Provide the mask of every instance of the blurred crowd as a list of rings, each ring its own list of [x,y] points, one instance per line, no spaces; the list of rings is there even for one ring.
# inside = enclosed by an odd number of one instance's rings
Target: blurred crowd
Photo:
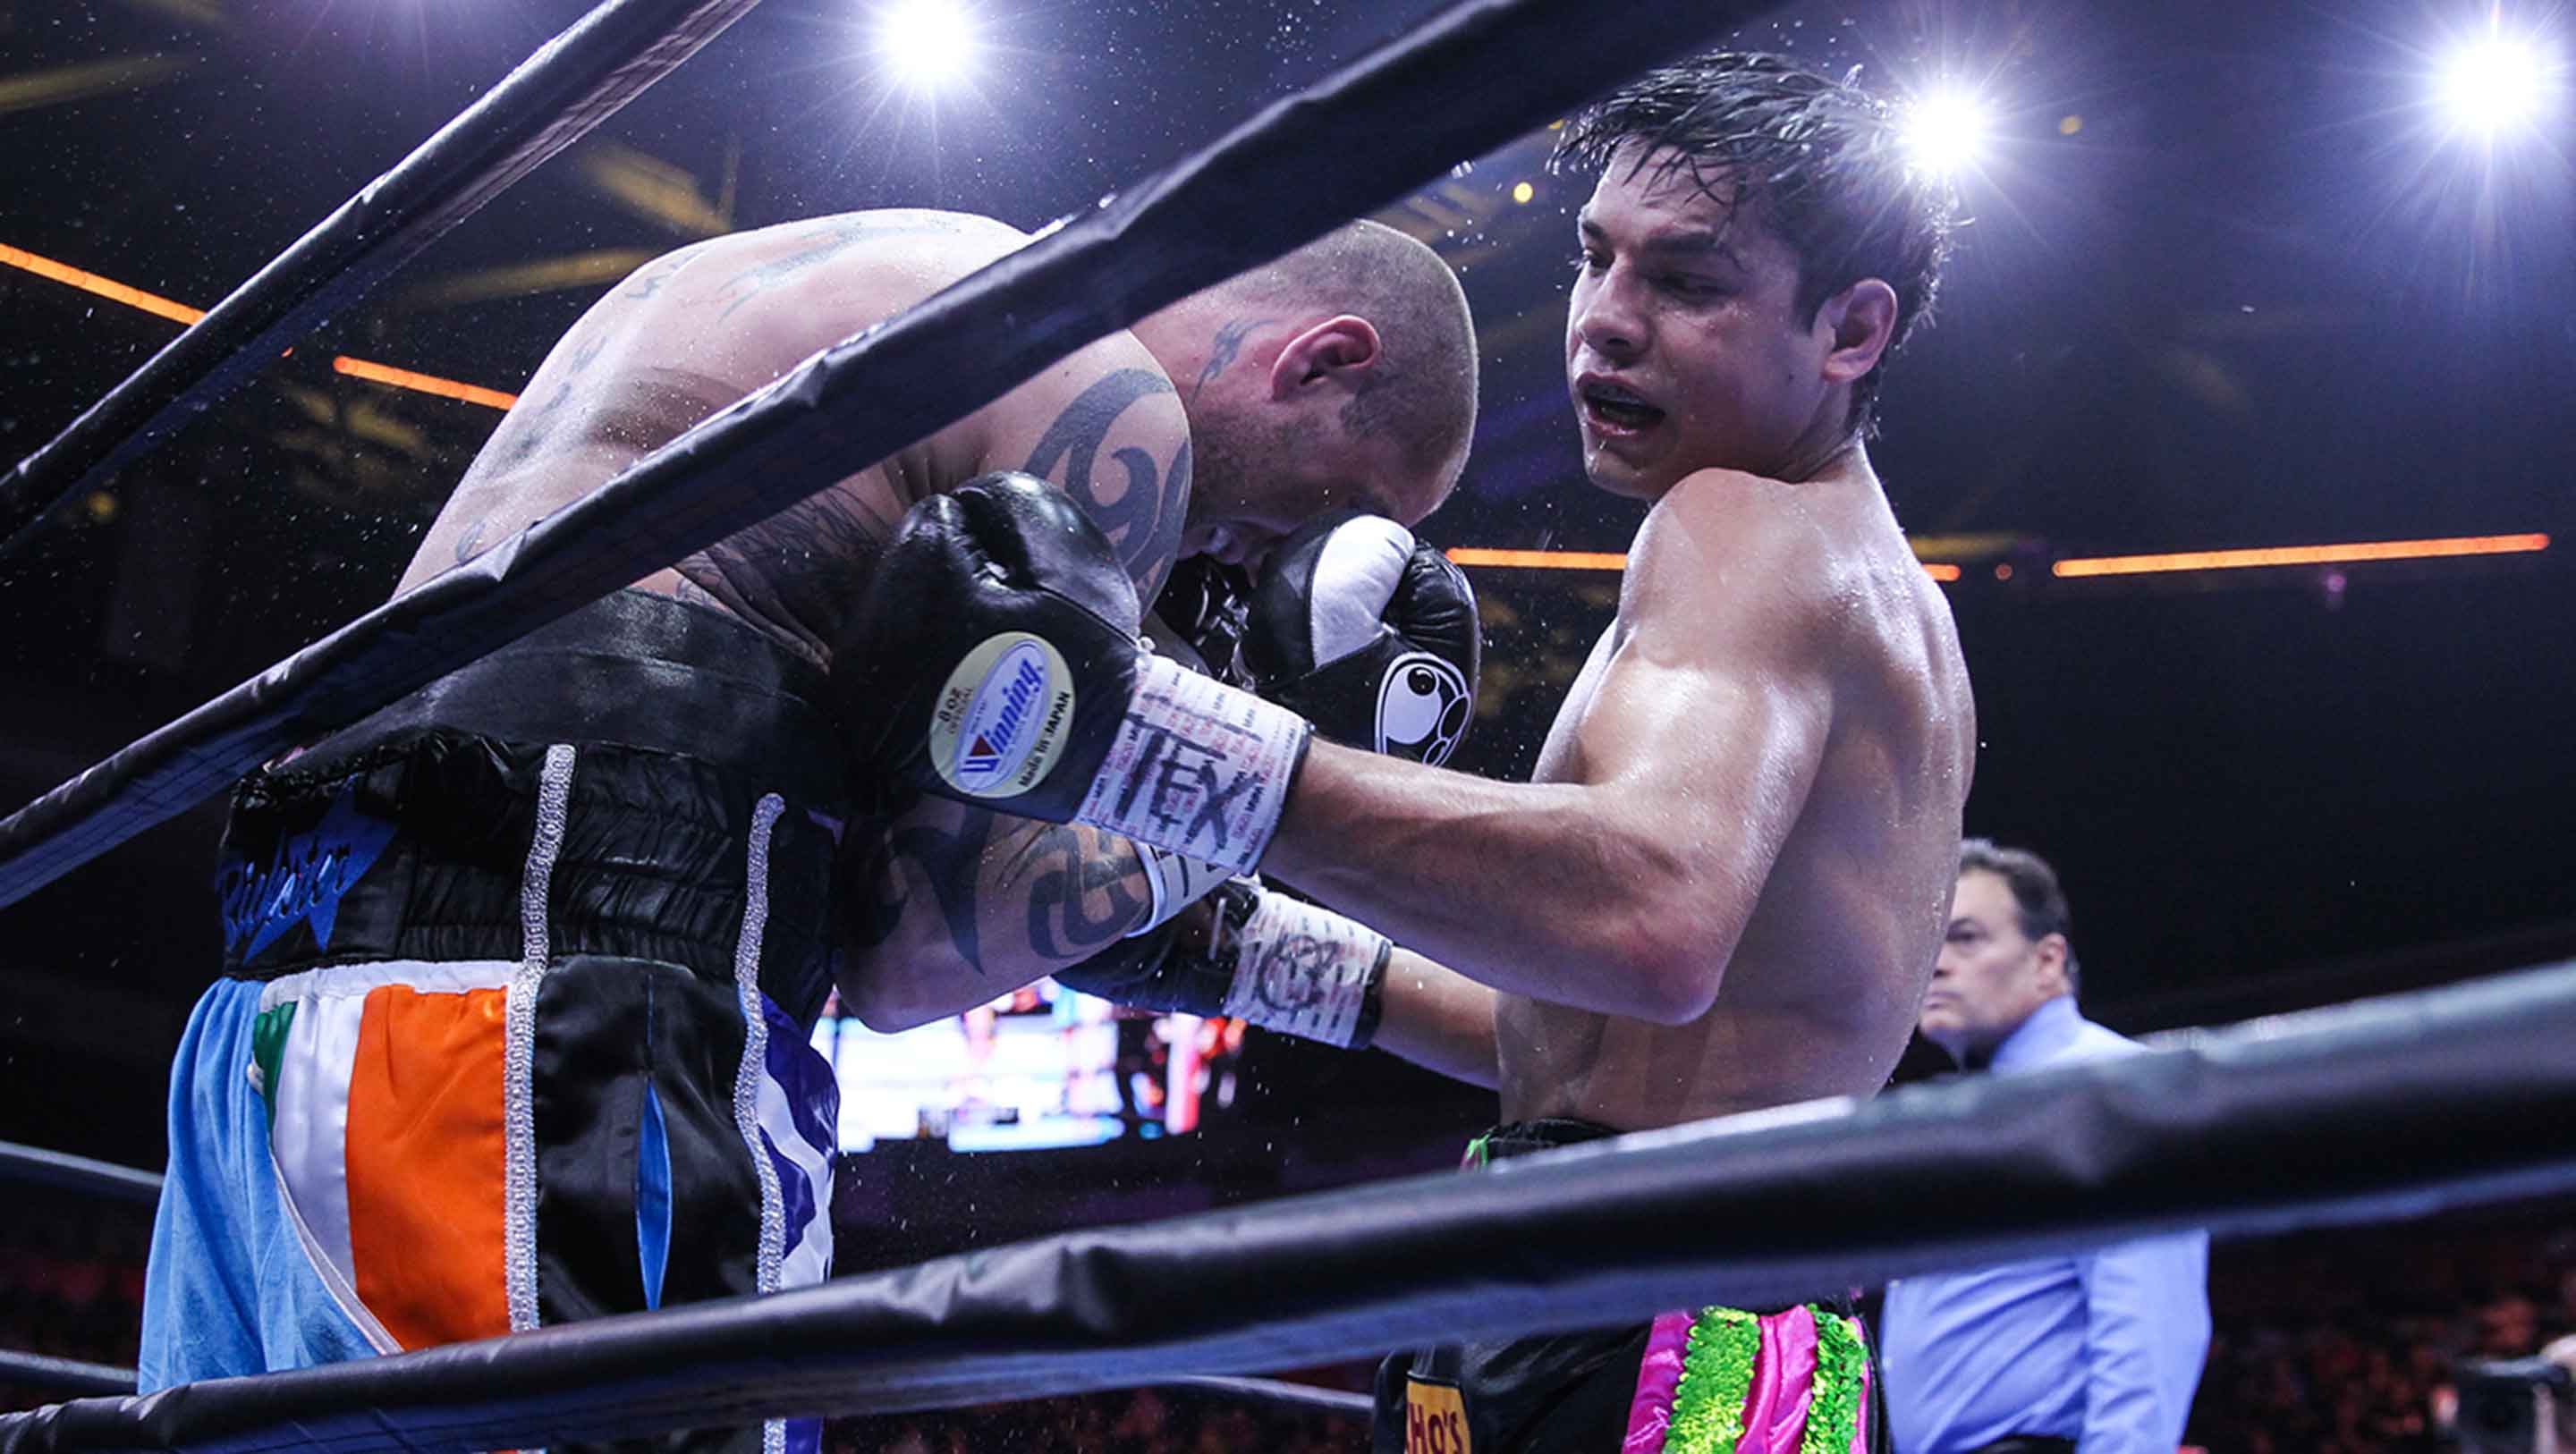
[[[2189,1426],[2191,1442],[2221,1454],[2412,1454],[2452,1447],[2440,1426],[2458,1359],[2520,1359],[2576,1328],[2576,1233],[2564,1205],[2503,1215],[2347,1230],[2218,1246],[2209,1286],[2216,1332]]]

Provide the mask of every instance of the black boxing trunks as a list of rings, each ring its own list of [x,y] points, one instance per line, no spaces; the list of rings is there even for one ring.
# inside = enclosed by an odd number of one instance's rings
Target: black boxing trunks
[[[828,992],[827,915],[843,761],[816,670],[723,613],[629,590],[578,612],[248,779],[236,790],[220,868],[225,974],[197,1005],[173,1070],[171,1154],[147,1275],[142,1388],[483,1338],[576,1319],[817,1283],[829,1274],[837,1088],[808,1038]],[[812,1421],[774,1422],[756,1432],[770,1454],[816,1446]]]
[[[1862,1327],[1846,1306],[1811,1304],[1764,1312],[1711,1307],[1665,1314],[1642,1326],[1446,1346],[1388,1358],[1379,1368],[1373,1454],[1785,1454],[1867,1454],[1883,1445],[1884,1420],[1874,1415],[1875,1384]],[[1507,1124],[1470,1143],[1465,1167],[1615,1135],[1614,1129],[1576,1119],[1558,1118]]]

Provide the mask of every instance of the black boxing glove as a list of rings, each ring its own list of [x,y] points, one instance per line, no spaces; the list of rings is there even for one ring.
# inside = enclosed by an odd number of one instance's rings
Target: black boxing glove
[[[1231,686],[1248,687],[1252,684],[1240,661],[1240,644],[1245,634],[1252,583],[1241,571],[1209,555],[1185,557],[1176,563],[1146,622],[1148,634],[1155,636],[1156,648]],[[1156,622],[1163,624],[1164,632],[1156,632]]]
[[[1439,765],[1455,752],[1473,717],[1481,654],[1481,630],[1471,586],[1458,566],[1393,520],[1346,510],[1317,518],[1286,539],[1276,551],[1254,593],[1242,652],[1257,692],[1307,717],[1325,736],[1352,746]]]
[[[928,792],[1017,817],[1083,822],[1237,872],[1251,869],[1266,848],[1312,729],[1293,713],[1199,675],[1143,645],[1137,596],[1112,546],[1063,493],[1033,476],[998,472],[919,502],[897,528],[849,628],[834,645],[834,689],[844,723],[864,724],[853,747],[864,766]]]
[[[1263,887],[1257,879],[1236,878],[1215,891],[1209,901],[1215,917],[1205,944],[1180,944],[1177,925],[1167,924],[1054,975],[1059,984],[1124,1005],[1205,1016],[1225,1015],[1278,1031],[1355,1050],[1370,1044],[1382,1013],[1384,976],[1392,953],[1392,942],[1357,921]]]

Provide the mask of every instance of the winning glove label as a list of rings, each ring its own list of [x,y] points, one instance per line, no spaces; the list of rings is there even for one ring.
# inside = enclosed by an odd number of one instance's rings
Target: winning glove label
[[[951,671],[930,722],[930,757],[944,779],[958,790],[979,797],[1010,797],[1029,791],[1044,779],[1060,752],[1071,722],[1075,695],[1068,665],[1052,643],[1027,632],[1006,632],[984,640]]]

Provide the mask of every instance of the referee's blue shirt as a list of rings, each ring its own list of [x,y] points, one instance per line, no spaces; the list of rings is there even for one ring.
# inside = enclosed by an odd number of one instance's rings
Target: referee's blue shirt
[[[1894,1282],[1886,1293],[1880,1350],[1889,1421],[1897,1454],[1958,1454],[2016,1434],[2073,1439],[2080,1454],[2175,1454],[2211,1338],[2206,1289],[2208,1237],[2192,1233],[2122,1243],[2097,1252]],[[2135,1052],[2137,1043],[2082,1018],[2070,996],[2044,1003],[2000,1044],[1988,1069],[2000,1075]]]

